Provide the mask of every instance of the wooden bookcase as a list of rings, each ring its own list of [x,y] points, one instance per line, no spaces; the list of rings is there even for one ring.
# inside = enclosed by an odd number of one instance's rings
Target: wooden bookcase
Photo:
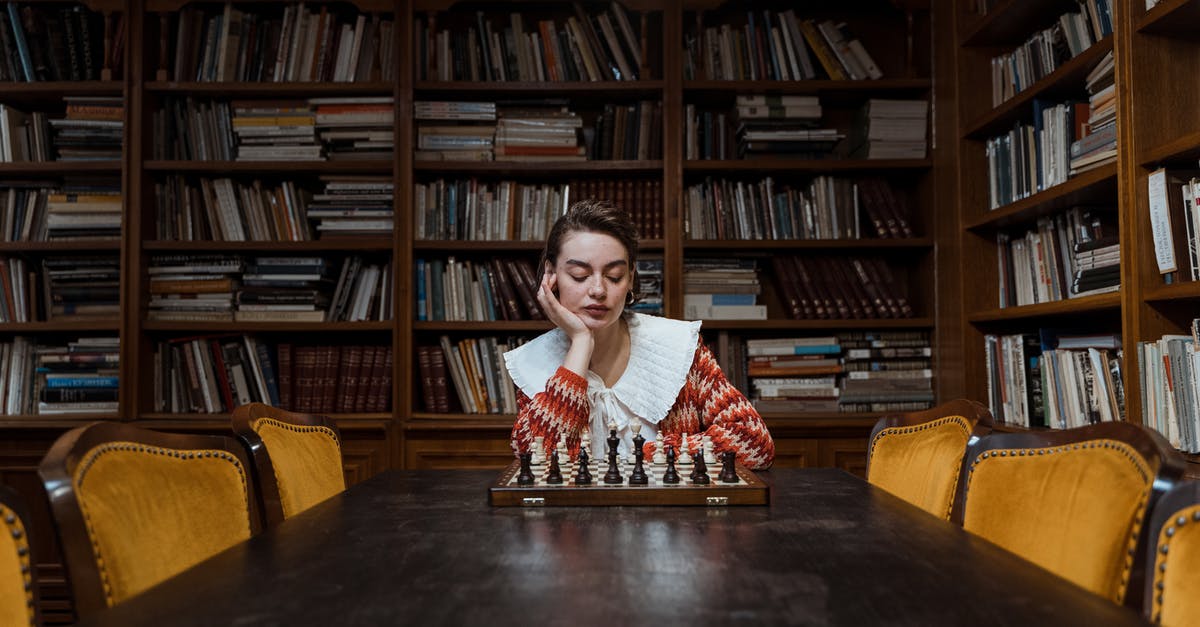
[[[999,0],[983,16],[972,11],[974,3],[960,2],[935,13],[935,18],[954,25],[955,37],[937,44],[951,48],[938,57],[951,60],[955,98],[952,166],[957,174],[946,186],[957,200],[957,246],[961,252],[961,270],[956,277],[942,275],[961,289],[961,341],[965,375],[963,383],[966,397],[987,399],[984,334],[1033,333],[1041,326],[1121,334],[1126,420],[1142,423],[1137,348],[1139,342],[1157,339],[1166,333],[1188,333],[1198,297],[1192,281],[1166,285],[1157,269],[1148,215],[1147,175],[1160,166],[1187,168],[1200,152],[1200,124],[1193,113],[1200,103],[1194,83],[1173,69],[1198,58],[1200,47],[1184,34],[1197,26],[1200,7],[1195,1],[1165,1],[1147,13],[1142,2],[1112,2],[1114,32],[998,106],[991,103],[990,58],[1011,51],[1066,11],[1079,9],[1076,3]],[[988,179],[984,145],[987,138],[1007,131],[1015,121],[1031,119],[1034,98],[1087,100],[1083,79],[1107,52],[1114,53],[1117,90],[1118,162],[1071,177],[1067,181],[994,210],[988,210]],[[1032,228],[1037,219],[1074,206],[1115,206],[1121,253],[1120,292],[1023,306],[998,307],[997,232]]]

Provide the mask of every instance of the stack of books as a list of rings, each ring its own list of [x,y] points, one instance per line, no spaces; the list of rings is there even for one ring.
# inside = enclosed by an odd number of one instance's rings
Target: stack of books
[[[495,134],[496,104],[492,102],[446,101],[415,101],[414,106],[414,116],[417,121],[417,148],[414,157],[420,160],[491,161],[493,157],[493,150]],[[452,124],[431,124],[427,121],[450,121]]]
[[[152,320],[188,320],[229,321],[233,319],[233,296],[240,284],[240,275],[243,269],[243,260],[240,256],[219,254],[182,254],[178,255],[157,255],[152,257],[148,270],[150,299],[147,317]]]
[[[1115,66],[1112,52],[1109,52],[1088,75],[1086,83],[1089,99],[1086,119],[1080,126],[1085,133],[1070,145],[1070,174],[1073,175],[1114,162],[1117,158],[1117,140],[1116,125],[1117,103],[1115,87]]]
[[[257,257],[245,266],[240,288],[236,293],[236,308],[234,319],[240,321],[303,321],[320,322],[325,320],[330,302],[329,294],[332,287],[331,270],[323,257]]]
[[[119,97],[83,96],[69,96],[64,98],[66,105],[66,118],[48,120],[54,131],[52,139],[59,161],[120,160],[122,155],[124,120],[123,98]]]
[[[837,375],[843,371],[840,356],[842,349],[837,336],[804,338],[746,339],[747,370],[752,391],[751,400],[760,412],[836,412],[841,391],[837,384]]]
[[[42,260],[43,276],[43,287],[48,301],[45,308],[47,320],[68,320],[84,318],[113,318],[120,314],[120,260],[115,256],[96,255],[79,257],[52,257]]]
[[[60,415],[78,413],[94,414],[117,411],[118,397],[119,339],[115,337],[89,337],[70,342],[65,346],[38,346],[34,349],[37,377],[33,388],[37,399],[37,413],[41,415]],[[21,387],[28,386],[28,373],[10,373],[9,381]],[[10,395],[8,399],[19,405],[8,405],[9,413],[23,403]]]
[[[822,114],[822,108],[817,97],[792,95],[738,95],[736,99],[736,135],[738,157],[744,159],[775,155],[780,155],[792,158],[822,158],[828,155],[843,136],[836,128],[816,128]]]
[[[636,292],[640,298],[631,306],[627,307],[629,311],[653,315],[663,315],[664,311],[663,302],[663,259],[659,257],[653,257],[643,256],[637,260],[637,279]]]
[[[232,127],[238,143],[236,161],[324,161],[323,148],[316,135],[316,115],[309,104],[303,101],[275,102],[234,101],[230,104],[233,108]]]
[[[694,258],[684,260],[684,317],[691,320],[704,319],[751,319],[764,320],[767,316],[766,306],[757,304],[757,295],[761,293],[756,259],[746,258]]]
[[[321,141],[325,145],[327,157],[331,160],[393,159],[395,153],[394,132],[394,99],[390,97],[327,97],[309,99],[309,105],[315,107],[315,122]]]
[[[315,228],[320,237],[371,236],[391,236],[394,224],[393,190],[394,184],[390,176],[323,175],[324,193],[315,194],[307,207],[307,218],[315,222]]]
[[[65,182],[60,189],[46,195],[45,213],[46,240],[119,239],[121,232],[123,199],[119,182],[107,180]],[[37,217],[34,210],[27,214],[31,225]]]
[[[870,99],[860,111],[855,129],[851,154],[853,158],[870,159],[923,159],[926,155],[926,140],[928,120],[928,100],[918,100]]]
[[[582,120],[577,113],[571,111],[565,106],[557,106],[536,104],[532,106],[507,106],[500,109],[495,130],[494,158],[498,161],[583,161],[587,159],[586,147],[581,144],[580,130],[583,126]]]
[[[839,406],[841,412],[874,412],[917,411],[931,407],[934,400],[932,370],[930,366],[931,348],[928,331],[884,331],[880,332],[851,332],[839,334],[838,339],[845,352],[844,366],[846,373],[842,382]]]

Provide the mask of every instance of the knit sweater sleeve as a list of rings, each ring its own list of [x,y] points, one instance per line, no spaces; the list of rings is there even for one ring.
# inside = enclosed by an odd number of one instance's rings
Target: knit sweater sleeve
[[[587,424],[590,408],[587,398],[587,382],[583,377],[561,366],[547,382],[545,390],[534,395],[532,399],[518,389],[518,413],[511,435],[511,445],[515,454],[527,451],[532,447],[536,437],[540,436],[544,438],[543,444],[547,451],[565,434],[569,450],[573,453],[578,447],[580,429]]]
[[[727,380],[712,352],[701,342],[697,350],[686,382],[675,405],[662,425],[664,443],[679,447],[681,434],[687,429],[689,450],[698,451],[704,435],[711,437],[716,454],[733,450],[739,464],[752,469],[766,469],[772,464],[775,453],[773,440],[761,416],[744,395]],[[689,415],[698,418],[699,424],[683,417]]]

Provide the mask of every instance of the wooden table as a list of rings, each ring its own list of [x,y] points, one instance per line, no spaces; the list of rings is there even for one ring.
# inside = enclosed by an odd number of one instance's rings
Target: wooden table
[[[1144,624],[1137,614],[1092,595],[840,471],[780,469],[761,475],[772,485],[771,506],[723,507],[493,508],[487,505],[487,487],[497,473],[486,471],[389,472],[376,477],[80,625],[131,627],[245,625],[315,626],[448,625],[690,625],[955,625]]]

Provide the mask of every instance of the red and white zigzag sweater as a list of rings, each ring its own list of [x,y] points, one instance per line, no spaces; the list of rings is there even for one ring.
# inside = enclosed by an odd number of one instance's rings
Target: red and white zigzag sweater
[[[658,426],[665,443],[679,448],[682,435],[689,434],[689,450],[698,451],[704,435],[711,436],[716,454],[731,450],[735,452],[738,463],[752,469],[762,469],[770,466],[774,458],[774,444],[763,420],[745,396],[728,382],[710,350],[700,342],[685,382],[671,408]],[[512,433],[512,447],[517,453],[529,450],[537,436],[542,436],[548,448],[565,434],[570,457],[574,458],[578,451],[581,431],[589,426],[589,410],[586,378],[560,366],[546,384],[545,390],[530,398],[519,390],[517,399],[519,411]],[[643,446],[646,456],[653,455],[655,442],[651,441]]]

